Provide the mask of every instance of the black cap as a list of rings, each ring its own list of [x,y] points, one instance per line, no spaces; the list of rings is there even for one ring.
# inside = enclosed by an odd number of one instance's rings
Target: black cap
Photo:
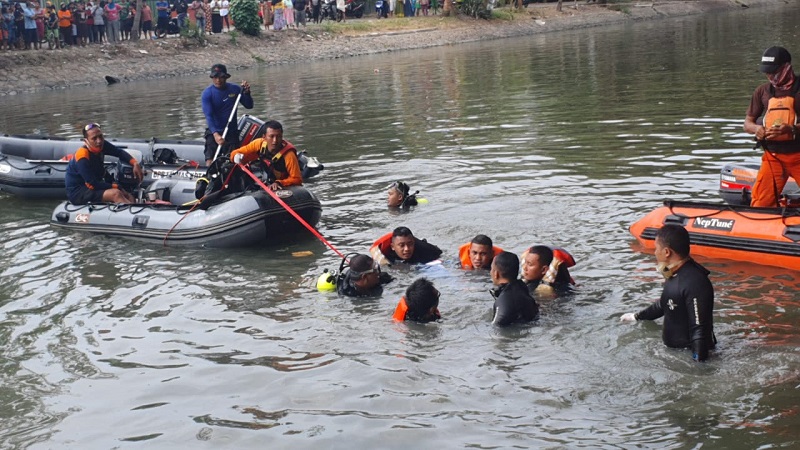
[[[231,76],[227,72],[226,66],[222,64],[214,64],[210,70],[210,77],[213,78],[219,77],[228,78]]]
[[[791,55],[785,48],[777,46],[766,49],[761,58],[761,63],[758,70],[763,73],[770,74],[774,73],[782,66],[786,63],[791,62]]]

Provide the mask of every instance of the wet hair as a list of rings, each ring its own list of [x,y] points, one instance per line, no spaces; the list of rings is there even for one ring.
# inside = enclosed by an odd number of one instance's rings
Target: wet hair
[[[364,274],[372,270],[374,265],[373,258],[367,255],[361,254],[357,254],[350,259],[349,266],[352,276],[356,278],[360,278]]]
[[[504,251],[503,251],[494,258],[493,263],[499,274],[503,279],[513,280],[517,279],[519,271],[519,259],[516,254]]]
[[[274,130],[284,131],[281,123],[275,120],[270,120],[264,124],[265,129],[270,128]]]
[[[398,207],[402,209],[406,209],[412,206],[416,206],[418,203],[416,197],[419,191],[411,193],[411,189],[409,185],[401,181],[396,181],[390,185],[390,188],[395,190],[400,193],[402,199],[401,203]]]
[[[404,199],[409,194],[410,190],[410,186],[407,184],[401,181],[395,181],[390,187],[398,191]]]
[[[408,308],[406,315],[407,320],[421,321],[427,315],[431,308],[438,306],[439,300],[439,293],[434,286],[432,282],[425,278],[418,278],[412,282],[406,290],[405,295],[406,304]]]
[[[392,234],[392,238],[397,237],[414,237],[413,234],[409,228],[401,226],[394,229]]]
[[[528,253],[537,255],[539,263],[544,266],[548,266],[551,264],[554,257],[554,254],[551,248],[543,245],[536,245],[529,248]]]
[[[482,234],[478,234],[473,238],[471,242],[472,244],[483,245],[491,247],[493,247],[493,243],[491,239],[487,236]]]
[[[666,224],[656,232],[656,240],[661,242],[661,244],[671,249],[682,258],[688,257],[690,252],[690,239],[688,231],[682,226],[675,224]]]

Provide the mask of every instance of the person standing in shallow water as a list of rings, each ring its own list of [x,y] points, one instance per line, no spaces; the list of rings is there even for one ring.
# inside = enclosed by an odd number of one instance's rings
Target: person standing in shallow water
[[[655,254],[658,265],[657,270],[666,279],[660,299],[647,308],[637,313],[626,313],[619,318],[623,322],[633,322],[641,320],[654,320],[664,316],[662,339],[665,345],[674,348],[691,348],[694,360],[703,361],[709,357],[709,352],[716,344],[713,327],[714,289],[708,277],[710,272],[690,258],[690,237],[686,229],[679,225],[666,224],[656,233]]]

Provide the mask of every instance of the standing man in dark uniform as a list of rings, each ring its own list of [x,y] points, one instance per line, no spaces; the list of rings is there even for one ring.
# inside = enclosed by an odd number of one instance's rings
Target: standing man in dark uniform
[[[223,145],[220,155],[227,154],[230,150],[238,148],[240,144],[236,112],[231,116],[237,96],[241,93],[240,104],[250,110],[253,106],[253,100],[250,93],[250,87],[248,81],[243,81],[241,86],[226,81],[230,76],[227,72],[226,66],[222,64],[215,64],[211,67],[210,74],[213,83],[204,90],[201,96],[202,109],[206,119],[207,125],[205,136],[205,153],[206,165],[210,166],[219,145]],[[223,137],[227,125],[228,130],[223,139]]]
[[[800,83],[791,66],[791,55],[784,47],[771,47],[763,53],[759,70],[766,75],[769,81],[759,86],[753,94],[745,119],[744,130],[753,135],[763,148],[762,163],[752,190],[751,207],[777,207],[779,197],[789,177],[800,179],[800,136],[798,132],[797,117],[800,112],[800,98],[798,94]],[[757,120],[763,117],[761,123]]]
[[[657,231],[655,243],[655,254],[658,264],[658,270],[666,280],[660,299],[647,308],[637,313],[626,313],[621,316],[622,322],[634,322],[640,320],[654,320],[664,316],[664,323],[662,337],[664,344],[673,348],[692,348],[694,360],[703,361],[708,358],[710,350],[715,347],[716,341],[713,330],[714,289],[708,277],[709,271],[694,261],[689,255],[690,247],[689,235],[686,229],[679,225],[667,224]]]

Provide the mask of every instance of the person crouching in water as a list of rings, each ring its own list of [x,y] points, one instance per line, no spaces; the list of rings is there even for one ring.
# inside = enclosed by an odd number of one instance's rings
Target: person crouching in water
[[[376,297],[381,295],[383,290],[382,285],[391,282],[393,278],[388,274],[381,272],[379,264],[375,263],[373,259],[367,255],[361,254],[357,254],[350,259],[348,268],[345,272],[343,277],[337,285],[337,291],[340,295],[352,297]]]
[[[428,279],[424,278],[418,278],[407,289],[404,296],[400,300],[393,315],[394,321],[413,321],[423,323],[440,320],[441,316],[438,308],[440,293]]]
[[[128,153],[105,140],[99,125],[95,123],[90,123],[83,128],[84,145],[78,149],[68,164],[65,177],[66,190],[69,201],[76,205],[83,205],[89,203],[134,203],[136,199],[129,193],[120,189],[116,183],[109,183],[104,180],[105,171],[104,156],[109,154],[133,165],[133,174],[140,183],[143,178],[143,172],[137,160]]]
[[[391,184],[388,189],[388,193],[387,204],[389,208],[394,208],[406,210],[413,206],[417,206],[418,202],[416,196],[419,191],[415,191],[414,194],[410,193],[410,189],[409,185],[401,181],[398,181]]]
[[[539,308],[533,297],[529,294],[527,286],[518,278],[519,266],[519,259],[515,254],[503,251],[493,259],[490,271],[491,280],[496,287],[490,291],[495,300],[493,307],[493,324],[499,326],[506,326],[515,323],[530,322],[538,318]]]
[[[269,187],[274,191],[290,186],[302,186],[302,173],[297,156],[297,150],[290,142],[283,139],[283,126],[277,121],[272,120],[266,123],[265,137],[255,139],[250,143],[233,151],[230,156],[230,161],[239,164],[247,164],[254,161],[259,160],[265,165],[269,178]]]

